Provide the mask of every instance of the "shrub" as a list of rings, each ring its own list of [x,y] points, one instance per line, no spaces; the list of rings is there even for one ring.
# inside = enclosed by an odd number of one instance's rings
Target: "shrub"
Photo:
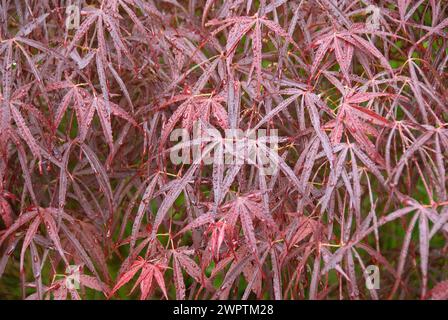
[[[448,155],[448,14],[447,1],[337,1],[329,0],[285,1],[150,1],[134,0],[38,1],[3,1],[1,6],[0,213],[0,296],[4,298],[55,299],[139,298],[144,299],[361,299],[446,298],[448,219],[447,175]],[[193,160],[172,161],[179,152],[174,133],[189,137],[202,127],[202,140],[182,141],[197,152]],[[243,149],[228,149],[228,142],[242,142]],[[242,157],[227,162],[230,153]],[[273,165],[273,172],[266,172],[265,163]],[[225,134],[240,133],[240,140]]]

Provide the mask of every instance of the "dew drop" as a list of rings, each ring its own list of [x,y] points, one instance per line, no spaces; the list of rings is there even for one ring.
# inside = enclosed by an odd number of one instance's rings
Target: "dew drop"
[[[8,257],[9,256],[13,254],[12,253],[14,252],[14,246],[11,246],[7,252]]]

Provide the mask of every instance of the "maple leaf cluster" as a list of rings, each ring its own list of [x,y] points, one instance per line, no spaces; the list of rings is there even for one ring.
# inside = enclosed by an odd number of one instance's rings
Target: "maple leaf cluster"
[[[0,8],[0,298],[51,299],[444,299],[448,298],[448,175],[448,1],[420,0],[397,1],[331,0],[211,0],[165,1],[151,0],[3,1]],[[270,176],[254,163],[215,161],[209,165],[200,158],[192,163],[171,163],[169,155],[176,143],[170,137],[177,128],[191,134],[196,123],[221,133],[234,129],[246,134],[261,129],[279,134],[276,150],[264,149],[277,166]],[[380,287],[367,286],[371,266],[380,272]],[[224,151],[214,149],[214,160],[227,156]],[[21,290],[8,290],[7,283],[12,283]],[[203,151],[207,146],[201,142],[195,146]]]

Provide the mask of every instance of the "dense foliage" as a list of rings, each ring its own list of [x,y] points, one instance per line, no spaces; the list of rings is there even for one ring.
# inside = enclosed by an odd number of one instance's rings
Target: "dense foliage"
[[[448,2],[432,0],[256,0],[164,0],[71,0],[3,0],[0,4],[0,59],[1,83],[0,134],[0,298],[57,299],[141,298],[145,299],[363,299],[448,298],[448,176]],[[173,163],[168,155],[176,143],[169,136],[177,127],[192,132],[195,122],[223,133],[227,129],[279,131],[279,145],[271,154],[277,165],[274,173],[267,176],[259,166],[248,163]],[[369,287],[369,265],[379,268],[380,288]],[[71,275],[77,275],[78,289],[66,284]],[[226,155],[220,150],[214,150],[214,160]],[[80,13],[80,25],[76,25],[76,12]]]

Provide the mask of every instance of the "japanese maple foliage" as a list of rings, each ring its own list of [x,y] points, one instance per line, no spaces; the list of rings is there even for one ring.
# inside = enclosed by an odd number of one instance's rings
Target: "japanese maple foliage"
[[[59,299],[448,299],[448,2],[431,0],[382,1],[354,0],[191,0],[187,1],[129,0],[5,0],[0,3],[0,298]],[[268,151],[277,167],[269,176],[254,163],[216,161],[226,156],[215,148],[212,165],[200,158],[180,165],[169,160],[175,144],[170,135],[181,127],[190,135],[198,122],[221,133],[234,128],[246,133],[261,129],[278,132],[279,147]],[[379,287],[370,287],[372,265],[377,273]],[[195,146],[203,151],[207,146],[201,142]],[[80,24],[73,26],[76,16],[79,12]]]

